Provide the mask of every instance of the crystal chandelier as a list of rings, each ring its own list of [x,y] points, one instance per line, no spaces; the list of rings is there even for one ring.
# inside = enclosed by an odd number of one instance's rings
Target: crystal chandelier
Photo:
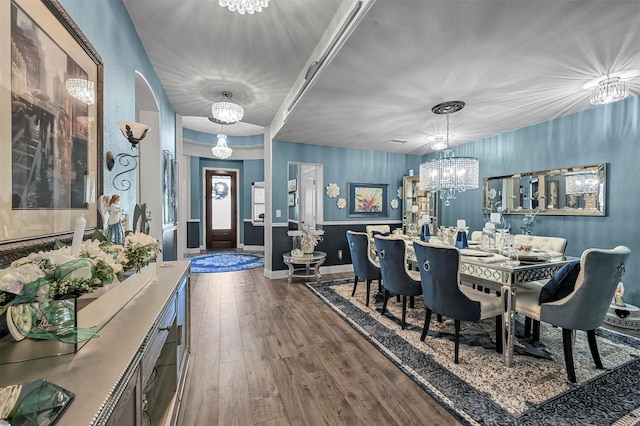
[[[222,124],[232,124],[242,120],[244,113],[244,109],[239,105],[232,102],[232,93],[224,91],[222,100],[213,104],[211,108],[212,116],[214,122]]]
[[[456,198],[457,193],[466,191],[468,189],[475,189],[479,187],[479,162],[477,158],[467,157],[455,157],[452,149],[446,149],[441,154],[440,159],[433,159],[421,164],[420,169],[420,189],[435,192],[440,192],[440,199],[444,200],[444,205],[449,206],[452,199]],[[439,104],[432,108],[432,112],[447,115],[447,123],[446,146],[448,146],[449,138],[449,118],[448,114],[461,110],[464,106],[464,102],[458,101],[452,101]]]
[[[212,154],[216,157],[220,159],[225,159],[229,158],[232,154],[232,150],[227,144],[227,136],[224,134],[218,134],[217,136],[218,142],[217,140],[217,145],[211,148]]]
[[[583,172],[569,173],[566,174],[566,193],[578,195],[599,193],[599,180],[597,171],[581,171]]]
[[[263,8],[265,8],[268,6],[269,0],[219,0],[219,5],[223,7],[227,7],[231,12],[237,11],[239,14],[243,14],[247,13],[252,14],[255,12],[261,12]]]
[[[217,136],[217,144],[211,148],[212,154],[217,158],[221,159],[225,159],[229,158],[232,154],[232,150],[227,144],[227,136],[223,132],[223,125],[221,124],[221,128],[220,132]],[[215,123],[218,121],[212,117],[209,117],[209,120]]]
[[[629,94],[627,81],[622,79],[619,77],[609,77],[602,80],[595,86],[590,89],[590,103],[594,105],[599,105],[611,103],[621,100],[627,97]]]
[[[89,105],[95,104],[95,97],[94,82],[92,81],[80,78],[70,78],[66,80],[65,85],[68,92],[72,97],[81,101]]]

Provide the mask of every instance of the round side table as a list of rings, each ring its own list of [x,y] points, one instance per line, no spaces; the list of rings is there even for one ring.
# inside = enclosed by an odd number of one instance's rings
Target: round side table
[[[287,277],[290,283],[294,277],[307,278],[315,277],[316,281],[319,281],[321,277],[319,270],[320,266],[324,263],[327,255],[325,252],[315,251],[311,254],[306,254],[294,256],[289,252],[283,254],[283,262],[289,267],[289,271]]]

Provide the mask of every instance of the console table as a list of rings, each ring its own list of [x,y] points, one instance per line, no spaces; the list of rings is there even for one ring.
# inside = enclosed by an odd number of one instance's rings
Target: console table
[[[175,424],[188,364],[190,345],[190,264],[187,260],[162,264],[152,264],[112,288],[78,312],[79,327],[83,317],[99,326],[99,337],[91,339],[73,353],[0,364],[0,387],[41,379],[46,379],[74,393],[75,397],[56,424],[60,426],[71,425],[110,425]],[[14,345],[43,343],[26,339]]]
[[[289,269],[287,277],[289,282],[291,282],[293,277],[299,277],[306,278],[315,277],[318,282],[321,277],[319,269],[326,259],[327,253],[319,251],[315,251],[311,254],[305,254],[297,256],[292,255],[290,251],[282,255],[284,263],[288,265]],[[305,265],[302,267],[295,265]],[[313,272],[311,269],[313,266]]]

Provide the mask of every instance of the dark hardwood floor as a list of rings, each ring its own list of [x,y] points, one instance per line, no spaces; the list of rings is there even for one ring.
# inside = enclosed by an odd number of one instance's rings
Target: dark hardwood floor
[[[264,277],[262,268],[245,271],[213,274],[193,274],[192,279],[192,352],[178,425],[453,425],[460,424],[438,404],[305,287],[302,281],[270,280]],[[322,279],[347,277],[351,274],[336,274]]]

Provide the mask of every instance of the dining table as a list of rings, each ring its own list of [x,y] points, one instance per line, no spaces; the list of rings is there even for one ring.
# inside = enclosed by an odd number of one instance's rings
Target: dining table
[[[512,367],[515,341],[516,301],[518,291],[523,289],[525,284],[537,281],[548,281],[564,264],[580,259],[576,257],[565,256],[561,253],[535,252],[516,263],[510,262],[508,258],[494,251],[484,251],[477,248],[462,248],[460,252],[460,260],[459,271],[461,284],[490,289],[501,295],[504,301],[503,328],[503,362],[505,366]],[[408,250],[407,259],[415,264],[415,256],[412,249],[414,238],[405,238]],[[426,244],[437,245],[447,245],[436,239],[432,239]]]

